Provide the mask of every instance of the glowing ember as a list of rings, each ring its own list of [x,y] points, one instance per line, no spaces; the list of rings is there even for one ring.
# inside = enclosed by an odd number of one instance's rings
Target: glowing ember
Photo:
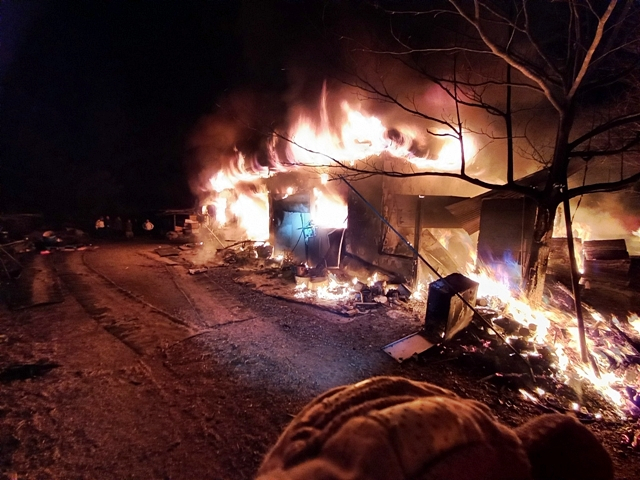
[[[527,391],[523,389],[520,389],[519,391],[524,398],[535,403],[537,400],[532,394]]]
[[[411,295],[411,298],[418,301],[426,301],[427,295],[427,289],[425,285],[421,282],[420,281],[414,290]]]
[[[282,199],[286,199],[287,198],[294,193],[294,188],[292,187],[287,187],[285,191],[285,193],[282,197]]]
[[[334,275],[329,274],[326,281],[317,287],[313,287],[314,281],[302,283],[295,287],[296,292],[294,296],[297,298],[304,299],[326,301],[343,301],[353,297],[354,293],[353,287],[356,284],[350,281],[340,282]]]

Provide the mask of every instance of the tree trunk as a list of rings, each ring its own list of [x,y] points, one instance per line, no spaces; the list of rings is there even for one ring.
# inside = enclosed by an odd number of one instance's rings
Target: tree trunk
[[[556,212],[556,207],[551,208],[539,205],[536,216],[532,246],[530,254],[525,271],[523,282],[523,290],[531,302],[535,304],[541,302],[544,288],[550,249],[549,248],[549,241],[552,236],[554,223]]]
[[[544,190],[539,198],[531,252],[523,280],[523,289],[530,301],[535,304],[542,300],[549,255],[549,241],[552,237],[554,223],[557,207],[562,200],[562,191],[567,187],[567,172],[569,161],[568,150],[569,138],[574,119],[573,109],[569,107],[559,115],[553,156],[549,176]]]

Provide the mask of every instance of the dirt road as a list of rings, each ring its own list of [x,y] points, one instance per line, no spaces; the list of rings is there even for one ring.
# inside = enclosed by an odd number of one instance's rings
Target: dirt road
[[[234,281],[241,273],[226,266],[198,275],[189,275],[183,263],[152,253],[156,245],[148,243],[103,244],[96,250],[56,253],[36,258],[33,278],[23,297],[49,298],[53,303],[14,310],[1,307],[0,371],[6,372],[0,385],[0,472],[7,478],[34,479],[251,479],[267,449],[302,405],[328,388],[377,375],[399,375],[435,383],[489,404],[506,423],[517,424],[541,412],[509,392],[497,391],[494,385],[477,380],[483,375],[480,367],[469,373],[463,362],[414,361],[396,364],[380,347],[418,329],[422,320],[408,315],[390,316],[383,312],[350,318],[268,297]],[[640,458],[634,450],[616,447],[621,426],[601,425],[595,428],[625,471],[619,478],[640,478]]]

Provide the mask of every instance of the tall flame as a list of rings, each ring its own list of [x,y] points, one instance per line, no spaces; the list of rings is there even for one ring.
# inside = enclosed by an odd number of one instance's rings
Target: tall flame
[[[415,155],[410,149],[413,142],[417,137],[416,128],[404,126],[395,126],[393,139],[388,129],[378,117],[367,115],[344,101],[340,104],[345,121],[338,130],[331,129],[326,111],[326,104],[323,100],[321,107],[320,123],[316,126],[310,118],[301,115],[294,125],[291,135],[292,143],[289,150],[292,163],[320,167],[334,167],[339,166],[334,162],[353,167],[360,161],[385,153],[406,161],[423,170],[442,171],[458,171],[461,166],[461,148],[458,140],[450,136],[443,129],[434,132],[440,139],[442,145],[437,156],[431,158]],[[464,145],[465,159],[468,164],[472,163],[473,156],[477,150],[471,138],[466,138]]]
[[[237,193],[241,184],[257,186],[262,184],[262,180],[282,171],[293,170],[300,166],[316,168],[321,185],[326,185],[329,178],[328,169],[341,166],[345,167],[368,168],[365,163],[357,164],[385,153],[418,170],[456,171],[461,167],[461,144],[442,130],[434,132],[440,145],[438,155],[431,157],[417,155],[411,150],[420,132],[416,128],[404,125],[394,125],[392,130],[379,118],[363,111],[361,105],[355,107],[345,100],[341,104],[341,124],[332,124],[327,107],[327,91],[323,88],[319,108],[319,121],[315,122],[307,116],[300,115],[287,135],[273,136],[269,144],[270,166],[266,167],[250,161],[240,152],[236,150],[234,161],[214,173],[210,178],[208,188],[212,195],[208,202],[216,206],[216,222],[220,225],[227,225],[230,212],[236,217],[250,239],[263,241],[268,229],[258,224],[268,224],[268,201],[259,194],[255,194],[251,202],[249,193]],[[312,218],[315,225],[338,228],[346,227],[347,208],[346,202],[338,196],[332,194],[325,188],[313,190]],[[277,140],[282,137],[291,139],[286,148],[286,158],[279,158],[275,146]],[[464,153],[468,165],[476,149],[471,140],[466,140]],[[265,216],[264,220],[257,218],[261,215]]]

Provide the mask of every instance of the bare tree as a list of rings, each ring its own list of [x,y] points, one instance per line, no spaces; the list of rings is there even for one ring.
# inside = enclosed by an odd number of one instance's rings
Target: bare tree
[[[439,2],[394,2],[405,9],[384,10],[390,17],[393,48],[380,48],[354,43],[350,51],[380,58],[391,58],[421,75],[425,81],[438,86],[451,101],[451,112],[429,111],[401,86],[395,88],[387,77],[374,69],[354,69],[346,81],[359,89],[364,98],[385,102],[440,129],[429,129],[430,134],[454,137],[460,144],[460,171],[387,170],[368,163],[353,165],[331,159],[341,168],[353,175],[436,176],[457,178],[488,189],[514,191],[534,199],[538,206],[531,259],[526,269],[525,287],[531,297],[540,297],[557,206],[571,198],[589,193],[620,190],[640,180],[640,88],[638,64],[640,60],[640,38],[638,31],[640,5],[635,0],[443,0]],[[495,183],[470,174],[464,149],[465,135],[482,134],[505,144],[505,182]],[[526,185],[514,180],[514,154],[517,148],[538,160],[547,174],[542,184]],[[568,179],[576,163],[616,166],[617,175],[604,181],[593,181],[570,187]],[[499,135],[471,125],[466,116],[475,108],[500,119],[503,125]],[[527,127],[543,111],[546,125],[554,125],[551,139],[527,135]],[[522,95],[535,99],[538,107],[533,111],[517,100]],[[417,34],[421,25],[430,30],[439,29],[442,35]],[[422,9],[406,9],[416,4],[429,6]]]

